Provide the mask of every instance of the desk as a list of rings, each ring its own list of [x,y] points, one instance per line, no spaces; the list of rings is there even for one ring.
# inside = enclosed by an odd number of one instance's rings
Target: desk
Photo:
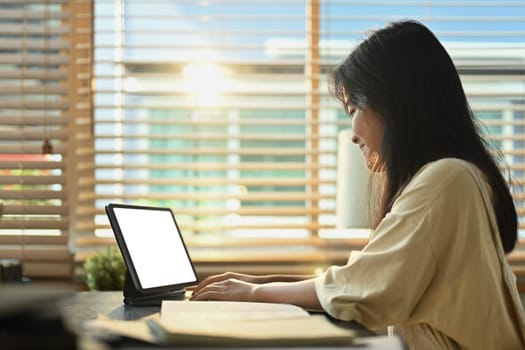
[[[134,320],[159,312],[160,307],[130,307],[123,304],[123,297],[122,292],[78,292],[70,298],[68,298],[61,303],[61,306],[65,322],[73,331],[79,335],[80,347],[81,350],[90,350],[107,349],[107,345],[84,334],[82,325],[86,321],[94,319],[101,313],[112,319],[121,320]],[[401,342],[398,338],[391,338],[384,336],[371,336],[372,333],[356,323],[347,323],[343,326],[353,329],[363,338],[363,342],[367,346],[360,346],[359,349],[368,350],[403,350],[404,348]],[[131,342],[119,342],[114,346],[119,349],[146,349],[145,344],[138,344]],[[150,348],[154,349],[160,347],[152,345]],[[307,348],[310,350],[314,350],[317,348]],[[300,350],[300,348],[294,348],[294,350]]]

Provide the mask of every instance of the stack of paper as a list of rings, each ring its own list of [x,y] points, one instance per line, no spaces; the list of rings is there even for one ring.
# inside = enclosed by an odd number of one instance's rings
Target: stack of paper
[[[354,338],[352,331],[335,326],[322,315],[311,315],[301,308],[292,305],[267,303],[204,301],[205,302],[164,301],[162,305],[160,320],[157,327],[153,326],[154,333],[164,342],[171,343],[222,345],[309,345],[332,344],[351,344]]]
[[[348,345],[353,343],[355,339],[355,332],[333,325],[324,315],[311,315],[303,309],[292,305],[267,303],[204,301],[163,301],[160,314],[137,321],[116,321],[99,319],[90,325],[111,333],[139,339],[160,344],[226,346],[283,346]]]

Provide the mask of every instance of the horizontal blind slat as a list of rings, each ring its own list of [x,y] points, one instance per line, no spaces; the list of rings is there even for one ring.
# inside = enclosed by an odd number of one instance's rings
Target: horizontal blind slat
[[[0,21],[5,20],[19,20],[25,18],[29,20],[67,20],[70,14],[65,11],[56,11],[52,10],[48,11],[43,11],[36,8],[32,9],[28,7],[28,10],[6,9],[4,8],[0,13]]]
[[[21,191],[15,190],[0,190],[0,198],[6,201],[13,199],[43,200],[58,199],[66,201],[67,197],[66,194],[59,190],[31,190],[25,189],[22,194]]]
[[[28,223],[24,222],[24,218],[17,218],[16,215],[38,215],[47,216],[45,215],[54,216],[52,215],[59,216],[62,214],[66,214],[68,210],[67,206],[60,205],[54,204],[30,205],[27,204],[23,205],[16,205],[4,204],[2,208],[2,214],[3,216],[1,221],[10,221],[10,224],[18,223],[21,225]],[[60,217],[56,217],[56,219],[60,219]]]
[[[29,176],[21,175],[23,176],[15,175],[0,175],[0,180],[2,184],[6,185],[10,184],[14,184],[19,185],[19,184],[30,185],[46,185],[61,184],[65,184],[67,178],[63,175],[41,175]]]
[[[36,277],[55,278],[71,278],[72,272],[72,264],[71,259],[55,263],[43,262],[33,262],[23,263],[23,275],[34,278]]]
[[[0,153],[0,168],[3,169],[61,169],[65,168],[65,163],[61,161],[34,161],[30,159],[25,161],[22,157],[17,160],[12,160],[14,161],[9,160],[5,161],[6,155]],[[0,175],[0,179],[3,177]]]
[[[38,145],[30,144],[28,140],[26,140],[20,144],[16,145],[12,144],[7,144],[1,141],[0,142],[0,154],[17,154],[26,156],[31,155],[42,155],[42,145],[41,141]],[[60,143],[53,145],[53,150],[54,154],[59,154],[64,155],[69,152],[67,145]],[[40,138],[39,141],[43,140],[43,138]]]
[[[61,70],[41,69],[29,69],[29,67],[26,69],[22,69],[25,67],[13,67],[13,69],[6,71],[4,70],[0,70],[0,78],[3,79],[21,80],[26,79],[34,79],[49,80],[53,81],[58,80],[62,80],[67,78],[67,72]]]
[[[37,230],[41,232],[47,230],[58,230],[63,231],[68,229],[68,222],[63,219],[49,220],[39,220],[34,218],[30,218],[30,215],[28,215],[29,220],[11,220],[4,217],[0,222],[0,230],[18,231],[21,234],[25,230]]]
[[[64,110],[68,108],[68,101],[34,101],[21,99],[19,100],[12,100],[8,101],[4,100],[0,100],[0,108],[7,109],[19,109],[42,110]]]
[[[1,233],[0,236],[0,246],[4,249],[17,249],[18,246],[23,244],[26,245],[35,245],[36,247],[43,246],[49,246],[53,245],[62,246],[66,245],[69,239],[67,235],[28,235],[24,234],[10,235]]]
[[[17,85],[0,85],[0,94],[5,95],[10,94],[14,95],[21,94],[38,94],[42,96],[51,95],[59,95],[64,94],[68,91],[65,85],[57,85],[35,86],[24,86],[19,84]]]

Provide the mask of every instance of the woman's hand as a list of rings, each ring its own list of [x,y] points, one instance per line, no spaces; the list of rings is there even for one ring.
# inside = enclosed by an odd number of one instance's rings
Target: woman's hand
[[[251,283],[235,278],[230,278],[228,274],[222,274],[224,275],[212,276],[204,280],[193,292],[190,300],[221,300],[244,301],[253,301],[253,297],[254,291],[257,286],[256,284]],[[245,277],[245,275],[240,275],[239,277]],[[231,274],[232,276],[236,274]]]
[[[257,276],[250,275],[232,272],[227,272],[222,274],[209,276],[200,282],[194,291],[194,293],[199,292],[203,288],[210,284],[223,281],[230,279],[236,279],[240,281],[248,282],[253,283],[257,283]]]
[[[311,279],[315,277],[314,275],[251,275],[232,272],[227,272],[222,274],[209,276],[199,283],[194,292],[199,292],[201,289],[210,284],[231,279],[235,279],[237,280],[254,284],[259,284],[275,282],[296,282]]]
[[[219,275],[211,276],[203,280],[194,291],[190,300],[217,300],[261,302],[284,303],[294,304],[309,310],[323,310],[317,296],[315,289],[315,280],[306,276],[293,276],[277,275],[255,276],[229,272]]]

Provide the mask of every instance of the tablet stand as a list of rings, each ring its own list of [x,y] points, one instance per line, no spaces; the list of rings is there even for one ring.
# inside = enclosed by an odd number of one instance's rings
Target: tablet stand
[[[132,306],[160,306],[163,299],[164,300],[185,300],[185,289],[181,288],[182,289],[173,290],[166,292],[161,292],[145,293],[138,290],[133,282],[129,271],[127,271],[125,277],[123,292],[124,298],[124,304]]]

